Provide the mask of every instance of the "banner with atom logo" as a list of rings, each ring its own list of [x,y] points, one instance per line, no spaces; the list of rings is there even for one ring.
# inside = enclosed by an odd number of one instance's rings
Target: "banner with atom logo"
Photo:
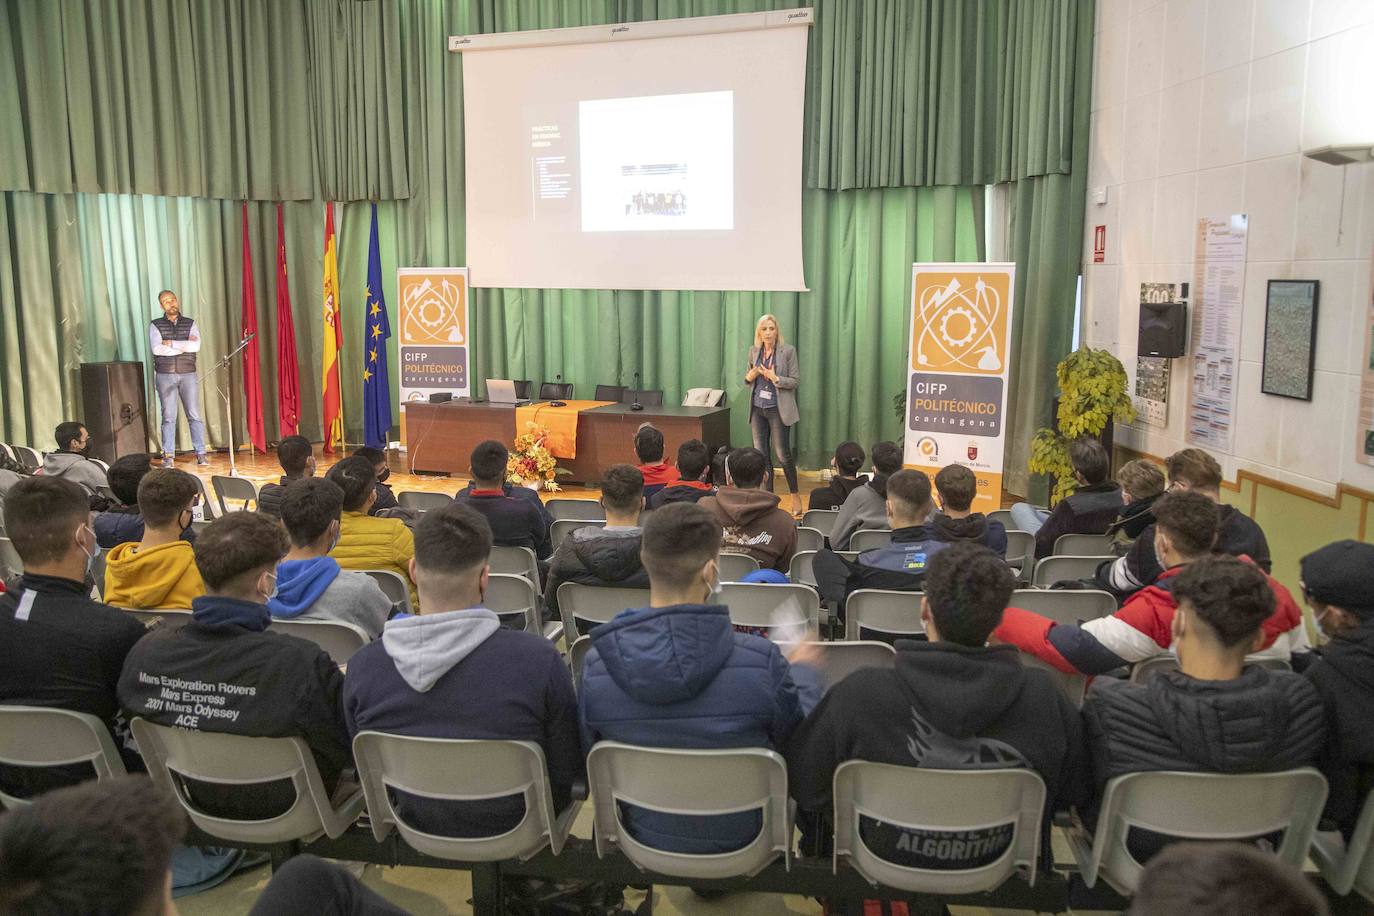
[[[449,392],[456,398],[471,395],[468,275],[467,268],[438,268],[399,268],[397,272],[400,331],[398,346],[401,369],[399,390],[402,408],[411,401],[427,401],[430,393]]]

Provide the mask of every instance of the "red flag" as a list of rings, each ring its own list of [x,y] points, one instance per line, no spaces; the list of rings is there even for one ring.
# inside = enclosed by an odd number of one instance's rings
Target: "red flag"
[[[295,335],[287,275],[282,204],[277,203],[277,315],[278,404],[281,436],[285,437],[298,434],[300,396],[299,391],[298,368]]]
[[[243,338],[254,335],[244,353],[242,367],[244,381],[248,436],[251,444],[259,450],[266,451],[266,441],[263,416],[259,353],[256,335],[257,330],[255,292],[248,229],[247,203],[242,204],[242,285],[241,322]]]

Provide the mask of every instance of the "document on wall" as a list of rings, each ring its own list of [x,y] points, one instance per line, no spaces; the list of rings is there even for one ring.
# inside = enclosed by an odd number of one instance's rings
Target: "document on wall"
[[[1245,214],[1198,219],[1195,252],[1195,276],[1192,324],[1192,367],[1186,436],[1190,444],[1223,452],[1231,452],[1234,430],[1235,399],[1238,371],[1248,220]]]

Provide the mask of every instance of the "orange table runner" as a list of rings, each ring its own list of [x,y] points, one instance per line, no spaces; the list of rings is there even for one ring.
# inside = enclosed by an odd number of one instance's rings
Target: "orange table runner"
[[[572,459],[576,457],[576,433],[579,412],[615,403],[603,401],[571,400],[564,401],[566,406],[553,407],[546,402],[515,408],[516,436],[525,434],[528,430],[527,423],[534,423],[545,428],[549,432],[545,444],[554,457]]]

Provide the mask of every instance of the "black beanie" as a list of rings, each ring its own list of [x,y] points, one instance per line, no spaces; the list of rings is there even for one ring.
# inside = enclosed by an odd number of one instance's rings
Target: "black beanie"
[[[1303,557],[1300,564],[1302,582],[1307,594],[1319,603],[1334,605],[1363,617],[1374,616],[1374,545],[1348,539],[1329,544]]]

